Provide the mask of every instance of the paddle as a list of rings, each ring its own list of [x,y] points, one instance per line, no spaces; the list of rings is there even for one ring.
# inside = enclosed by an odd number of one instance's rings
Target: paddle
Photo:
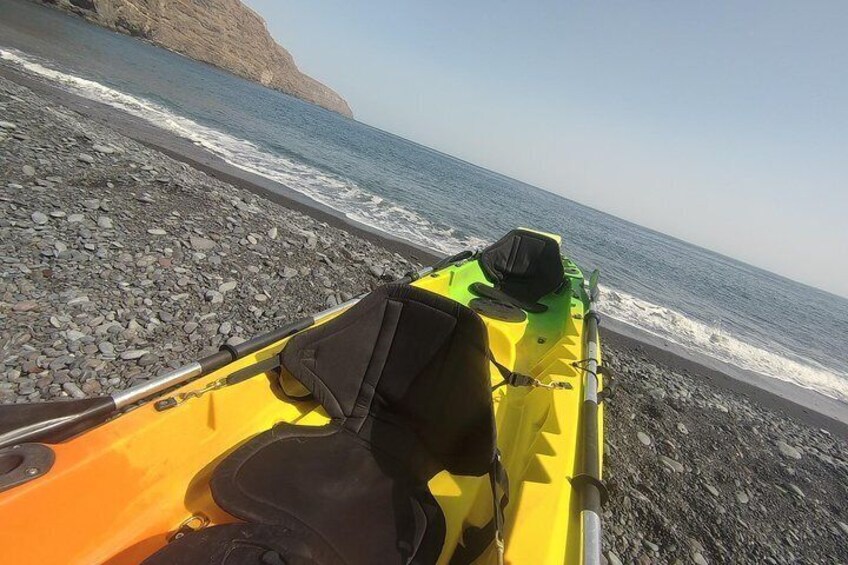
[[[111,395],[77,400],[19,404],[0,406],[0,448],[27,442],[59,442],[101,423],[120,410],[194,378],[206,375],[315,324],[321,320],[351,306],[362,298],[364,294],[336,306],[296,321],[236,345],[223,345],[220,351],[143,383]],[[441,260],[432,266],[409,274],[393,282],[407,284],[438,270],[473,257],[476,252],[467,250]]]
[[[606,488],[601,479],[598,420],[599,382],[598,375],[604,371],[600,364],[598,327],[599,317],[594,308],[599,296],[598,285],[599,272],[596,268],[591,275],[588,285],[588,292],[590,299],[590,308],[584,317],[584,330],[586,337],[586,358],[579,363],[585,374],[584,396],[581,411],[582,438],[583,448],[581,473],[572,478],[572,483],[580,492],[583,548],[582,563],[589,565],[601,565],[601,522],[600,515],[601,507],[607,496]]]

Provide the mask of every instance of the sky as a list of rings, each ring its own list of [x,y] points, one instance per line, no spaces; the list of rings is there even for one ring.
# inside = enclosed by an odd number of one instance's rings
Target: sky
[[[699,2],[441,1],[371,0],[367,2],[246,0],[265,19],[274,38],[292,53],[301,70],[331,86],[347,100],[358,120],[612,214],[848,298],[848,2],[803,1]]]

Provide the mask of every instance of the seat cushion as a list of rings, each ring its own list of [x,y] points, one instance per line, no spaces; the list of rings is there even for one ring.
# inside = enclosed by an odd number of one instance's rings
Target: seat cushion
[[[345,561],[318,537],[309,531],[298,531],[278,525],[250,524],[241,523],[216,526],[189,533],[173,541],[144,561],[142,565],[344,565]]]
[[[280,425],[250,440],[226,458],[214,472],[211,483],[213,498],[225,510],[238,518],[251,522],[284,526],[296,531],[308,528],[349,564],[392,563],[434,563],[440,554],[445,532],[444,516],[424,483],[407,477],[403,464],[371,447],[361,438],[335,424],[322,427]]]

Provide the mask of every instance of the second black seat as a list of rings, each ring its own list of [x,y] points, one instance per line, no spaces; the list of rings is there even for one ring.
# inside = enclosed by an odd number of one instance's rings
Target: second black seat
[[[540,313],[547,310],[546,306],[538,302],[544,296],[558,289],[563,284],[564,272],[559,245],[555,239],[529,230],[515,229],[481,252],[479,262],[485,276],[493,286],[489,286],[479,282],[471,284],[470,289],[476,295],[512,305],[532,313]]]

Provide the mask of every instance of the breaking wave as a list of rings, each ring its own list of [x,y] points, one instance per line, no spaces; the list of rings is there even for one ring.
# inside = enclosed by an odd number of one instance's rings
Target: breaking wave
[[[796,361],[776,353],[742,341],[724,331],[719,327],[712,327],[671,309],[645,301],[621,291],[600,286],[602,292],[599,310],[608,316],[676,344],[688,350],[697,352],[741,368],[820,392],[824,395],[848,403],[848,375],[835,373],[833,369],[827,368],[812,360]]]

